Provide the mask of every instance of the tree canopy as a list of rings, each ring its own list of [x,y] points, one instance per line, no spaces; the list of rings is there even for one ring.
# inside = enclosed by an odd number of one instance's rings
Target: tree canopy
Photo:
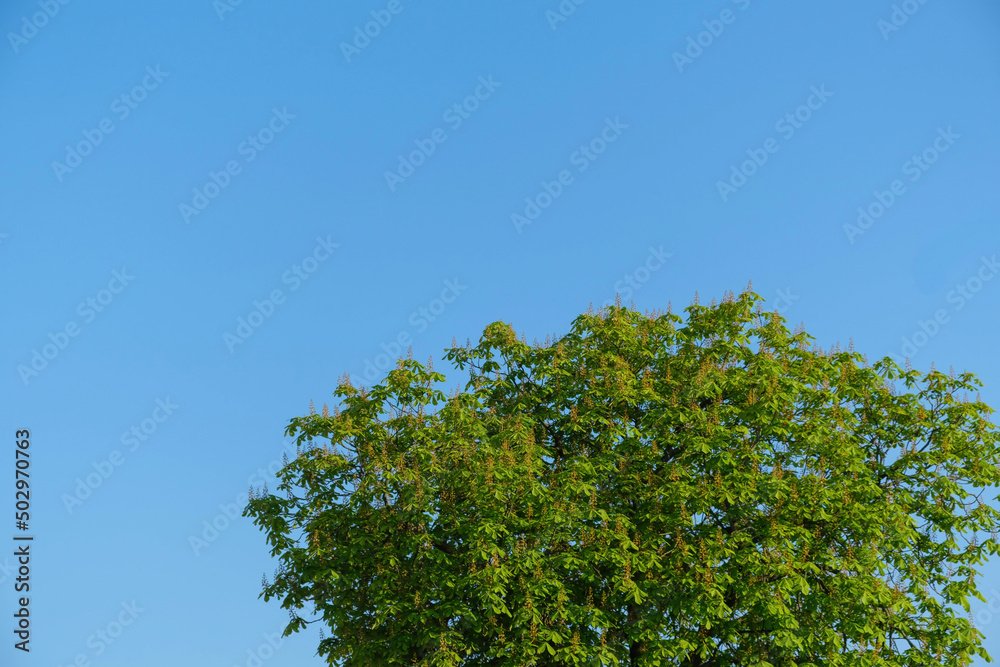
[[[686,308],[688,317],[613,307],[579,316],[567,336],[531,346],[502,321],[487,325],[478,346],[452,346],[445,358],[470,374],[466,389],[447,396],[433,386],[447,378],[410,359],[401,360],[380,385],[356,388],[345,375],[335,392],[344,407],[292,419],[287,430],[301,448],[278,474],[278,494],[252,490],[245,514],[260,526],[281,565],[260,596],[279,599],[291,618],[284,635],[320,623],[319,656],[346,667],[386,666],[675,665],[710,667],[766,665],[968,665],[973,653],[992,661],[980,644],[983,635],[951,608],[983,597],[975,587],[976,565],[995,552],[998,512],[983,502],[983,493],[1000,479],[997,429],[987,418],[994,410],[966,395],[983,384],[973,375],[903,369],[887,357],[872,365],[852,347],[809,348],[810,335],[761,308],[762,298],[749,288],[740,295]],[[977,530],[992,533],[980,543]]]

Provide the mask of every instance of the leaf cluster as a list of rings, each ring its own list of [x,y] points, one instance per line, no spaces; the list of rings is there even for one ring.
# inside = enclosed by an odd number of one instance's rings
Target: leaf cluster
[[[531,347],[502,321],[487,325],[478,346],[451,347],[445,358],[470,375],[465,389],[448,397],[432,386],[446,377],[408,358],[369,391],[343,380],[336,391],[345,409],[293,418],[286,433],[298,441],[300,453],[278,473],[280,494],[252,497],[245,513],[262,529],[281,565],[261,595],[291,611],[286,635],[318,621],[332,633],[318,645],[320,655],[345,666],[686,665],[708,667],[790,665],[967,665],[972,653],[991,660],[980,644],[983,635],[950,608],[978,597],[974,566],[998,550],[995,530],[1000,514],[964,487],[994,487],[1000,477],[996,427],[988,421],[990,407],[955,396],[983,385],[973,376],[904,370],[887,357],[871,366],[854,350],[810,348],[805,330],[788,331],[780,315],[761,312],[759,296],[749,290],[709,306],[689,305],[687,322],[669,312],[644,315],[618,305],[577,317],[569,335]],[[298,616],[308,602],[314,607],[314,622]],[[958,538],[971,531],[975,536],[959,551]],[[978,530],[992,531],[993,538],[978,544]]]

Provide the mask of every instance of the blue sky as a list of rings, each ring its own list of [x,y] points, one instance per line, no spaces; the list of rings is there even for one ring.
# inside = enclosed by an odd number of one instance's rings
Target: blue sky
[[[995,337],[1000,291],[998,273],[1000,9],[988,0],[766,3],[759,0],[614,3],[547,0],[464,3],[194,1],[145,5],[121,1],[13,0],[2,5],[0,165],[0,276],[4,282],[0,429],[32,432],[32,652],[12,649],[13,577],[2,558],[4,665],[137,664],[320,665],[315,628],[267,646],[288,620],[278,604],[257,599],[261,575],[275,570],[262,534],[247,518],[226,515],[277,468],[289,419],[330,401],[342,372],[368,385],[383,377],[400,336],[456,386],[465,376],[441,360],[452,339],[478,341],[486,324],[502,319],[532,338],[566,333],[575,316],[620,294],[640,309],[688,306],[697,290],[705,302],[748,283],[794,325],[801,321],[823,347],[852,340],[870,358],[909,354],[915,367],[974,371],[984,382],[983,401],[1000,405]],[[991,605],[971,600],[989,652],[1000,656],[1000,567],[990,561],[977,581]]]

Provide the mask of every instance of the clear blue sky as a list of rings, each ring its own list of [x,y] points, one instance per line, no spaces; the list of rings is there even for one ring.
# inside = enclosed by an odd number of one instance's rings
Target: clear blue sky
[[[485,325],[502,319],[532,338],[566,333],[574,317],[620,293],[640,309],[688,306],[697,290],[705,301],[752,285],[794,325],[801,321],[824,348],[849,339],[872,359],[909,350],[915,367],[974,371],[986,384],[983,400],[1000,406],[996,349],[999,187],[1000,8],[987,0],[931,0],[895,17],[891,0],[826,3],[585,1],[569,16],[556,15],[560,0],[461,3],[246,1],[234,7],[210,1],[160,3],[12,0],[1,7],[0,275],[3,281],[0,431],[32,430],[32,653],[12,649],[13,578],[3,570],[2,663],[17,665],[70,665],[81,656],[96,666],[249,665],[258,653],[267,667],[318,665],[315,628],[256,653],[289,618],[276,602],[257,600],[262,573],[274,570],[263,535],[246,517],[229,522],[221,508],[269,478],[268,465],[281,459],[287,420],[329,401],[342,372],[363,381],[367,359],[381,380],[388,365],[376,355],[409,335],[415,358],[449,374],[448,390],[465,377],[441,360],[453,337],[478,341]],[[994,606],[971,601],[991,654],[1000,655],[1000,568],[991,561],[977,581]],[[114,472],[77,505],[65,503],[89,473]],[[226,527],[196,553],[189,537],[203,537],[206,520]],[[389,23],[348,49],[374,13]],[[5,474],[4,508],[11,508],[14,484]]]

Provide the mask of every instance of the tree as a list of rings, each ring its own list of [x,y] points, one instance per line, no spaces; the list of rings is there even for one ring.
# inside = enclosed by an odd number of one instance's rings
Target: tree
[[[577,317],[569,335],[531,347],[502,321],[488,325],[478,346],[453,347],[445,357],[471,376],[465,391],[446,396],[432,387],[446,377],[407,358],[379,386],[354,388],[346,375],[335,392],[346,408],[292,419],[287,431],[300,445],[298,456],[277,473],[284,496],[252,493],[246,512],[264,530],[281,567],[260,595],[279,598],[291,617],[285,636],[317,621],[333,633],[319,643],[318,654],[346,666],[679,665],[709,667],[764,665],[967,665],[973,652],[992,661],[980,644],[983,635],[948,606],[985,598],[976,590],[974,565],[996,551],[997,511],[963,486],[992,487],[998,480],[998,435],[985,404],[955,397],[983,384],[970,374],[919,373],[885,358],[872,366],[854,350],[810,348],[804,329],[788,332],[780,315],[763,313],[758,295],[748,290],[712,306],[690,305],[685,326],[677,315],[614,307]],[[308,602],[317,618],[308,622],[298,614]],[[923,385],[917,393],[896,393],[897,378],[909,389]],[[969,531],[974,535],[960,551],[957,538]],[[992,531],[980,545],[977,530]]]

